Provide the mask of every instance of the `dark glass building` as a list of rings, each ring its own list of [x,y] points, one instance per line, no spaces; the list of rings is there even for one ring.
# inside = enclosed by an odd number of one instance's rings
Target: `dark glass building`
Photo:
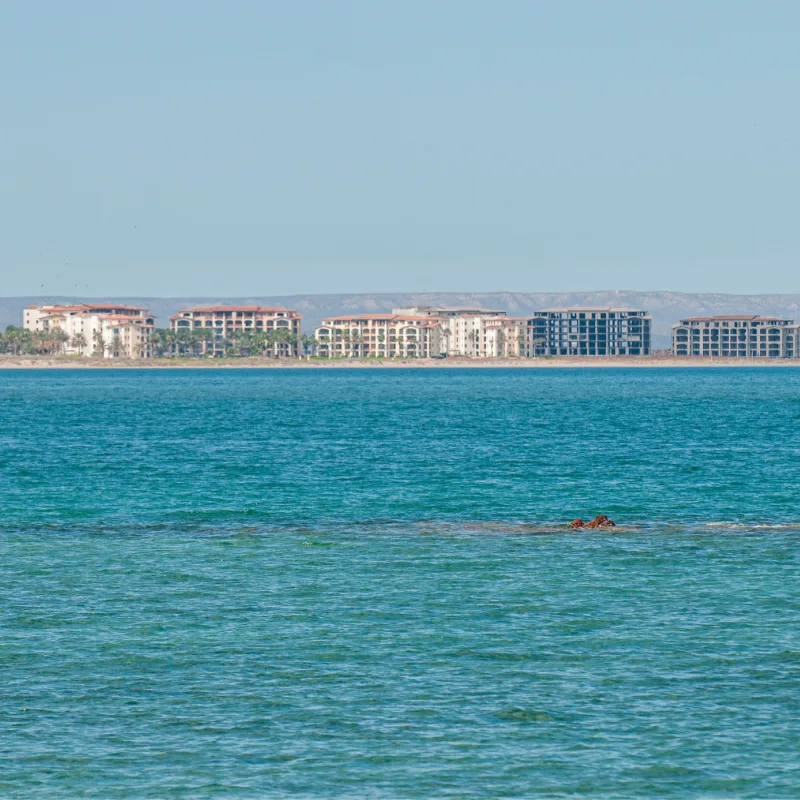
[[[651,350],[651,316],[645,311],[622,308],[566,308],[537,311],[528,321],[528,340],[526,356],[588,356],[649,355]]]

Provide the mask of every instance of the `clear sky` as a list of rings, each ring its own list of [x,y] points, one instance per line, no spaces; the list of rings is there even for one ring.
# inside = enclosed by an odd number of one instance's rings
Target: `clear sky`
[[[0,31],[0,296],[29,294],[142,295],[243,295],[369,291],[556,291],[610,289],[800,293],[800,2],[793,0],[68,0],[1,0]]]

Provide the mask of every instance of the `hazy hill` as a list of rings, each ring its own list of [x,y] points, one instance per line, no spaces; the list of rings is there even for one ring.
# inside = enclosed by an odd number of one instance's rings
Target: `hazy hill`
[[[800,294],[744,295],[716,294],[695,294],[661,291],[645,292],[623,291],[565,293],[523,293],[507,292],[485,293],[367,293],[361,294],[228,297],[192,297],[170,298],[136,297],[110,297],[101,299],[147,306],[158,316],[158,326],[166,326],[170,315],[182,308],[218,303],[233,304],[255,304],[295,308],[303,314],[303,329],[308,333],[326,315],[380,311],[399,306],[422,305],[463,305],[507,309],[510,316],[525,316],[538,309],[571,305],[622,306],[648,310],[653,315],[655,347],[668,345],[672,325],[682,316],[732,313],[776,314],[800,321]],[[0,330],[10,324],[21,325],[22,309],[29,304],[48,302],[82,302],[86,297],[47,296],[0,298]]]

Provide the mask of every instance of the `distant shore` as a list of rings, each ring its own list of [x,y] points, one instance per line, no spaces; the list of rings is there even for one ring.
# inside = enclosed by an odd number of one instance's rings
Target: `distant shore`
[[[800,367],[800,359],[743,359],[663,356],[629,357],[489,358],[405,359],[384,360],[368,359],[327,360],[242,358],[234,359],[170,359],[166,358],[141,360],[90,358],[70,356],[4,356],[0,357],[0,369],[253,369],[383,369],[404,368],[425,369],[480,368],[619,368],[624,367],[647,368],[769,367]]]

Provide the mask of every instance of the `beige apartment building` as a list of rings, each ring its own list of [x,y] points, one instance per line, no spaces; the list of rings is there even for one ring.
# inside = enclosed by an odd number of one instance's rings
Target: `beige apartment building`
[[[502,317],[504,318],[485,319],[483,323],[483,331],[478,334],[480,338],[482,332],[482,357],[514,358],[524,356],[527,342],[527,320],[523,318]]]
[[[690,317],[682,319],[672,330],[673,355],[678,356],[697,356],[743,358],[800,358],[798,347],[799,326],[791,320],[774,317],[763,317],[755,315],[719,315],[706,317]]]
[[[547,309],[535,312],[527,321],[527,342],[524,353],[528,356],[589,356],[650,355],[652,318],[646,311],[624,308],[610,308],[576,307],[571,308]]]
[[[323,319],[322,324],[315,329],[317,355],[324,358],[351,358],[358,357],[381,358],[428,358],[439,355],[441,351],[441,328],[438,321],[427,316],[387,313],[338,316]]]
[[[212,332],[208,339],[209,353],[220,357],[245,332],[265,334],[265,354],[270,355],[280,355],[286,357],[295,357],[299,355],[302,315],[293,309],[252,306],[210,306],[185,309],[170,317],[170,327],[173,331],[206,329]]]
[[[471,357],[482,358],[519,356],[524,350],[526,320],[519,318],[509,318],[506,311],[502,310],[473,307],[447,307],[419,306],[417,307],[393,309],[393,313],[423,316],[438,320],[441,327],[441,355],[455,357]]]
[[[71,355],[137,359],[150,358],[152,354],[151,337],[155,320],[147,308],[121,304],[88,303],[68,306],[51,305],[29,306],[23,310],[23,328],[44,333],[60,331],[63,338],[60,345],[62,353]]]
[[[442,354],[451,357],[482,358],[509,357],[519,356],[524,350],[526,323],[524,319],[499,316],[464,315],[438,320],[442,326]]]

